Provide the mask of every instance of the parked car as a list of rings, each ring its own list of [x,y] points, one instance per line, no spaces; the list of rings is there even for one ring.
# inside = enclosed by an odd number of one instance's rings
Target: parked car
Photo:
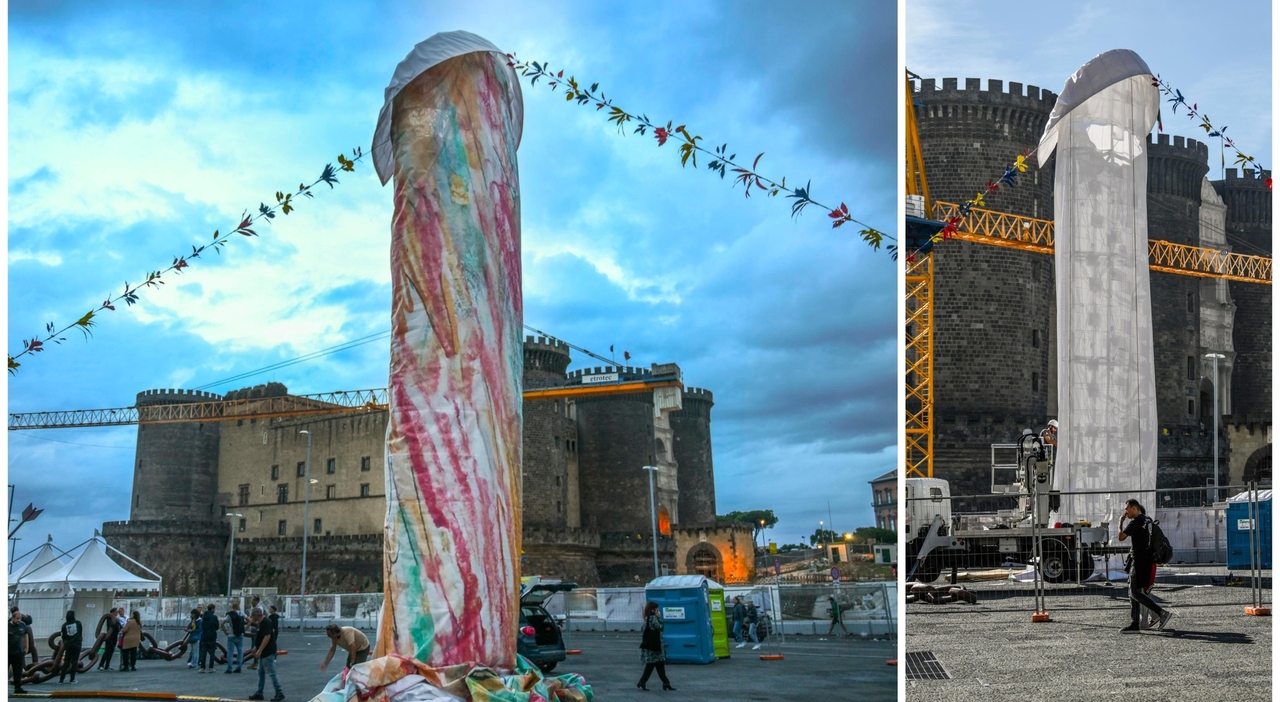
[[[559,662],[566,659],[565,647],[561,630],[557,622],[542,606],[547,599],[559,592],[566,592],[576,588],[576,583],[541,583],[533,586],[521,596],[521,605],[517,643],[517,652],[535,664],[545,673],[551,672]]]

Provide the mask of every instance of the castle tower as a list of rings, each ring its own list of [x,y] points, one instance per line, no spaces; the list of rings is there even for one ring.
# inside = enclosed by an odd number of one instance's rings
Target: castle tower
[[[522,511],[522,573],[558,578],[585,586],[597,585],[599,581],[594,559],[600,542],[598,535],[582,529],[577,432],[574,403],[564,399],[524,401]],[[527,336],[524,343],[524,388],[529,389],[559,387],[566,384],[565,371],[571,360],[568,344],[552,338]]]
[[[1158,426],[1157,488],[1203,487],[1212,476],[1212,414],[1211,379],[1202,374],[1201,331],[1201,280],[1195,277],[1151,271],[1150,276]],[[1203,183],[1208,169],[1208,145],[1176,135],[1148,135],[1147,219],[1149,239],[1200,247],[1200,227]],[[1161,495],[1159,507],[1201,504],[1204,495],[1197,493]]]
[[[935,246],[935,352],[934,369],[935,475],[950,480],[953,494],[987,494],[990,490],[990,443],[1014,441],[1024,427],[1042,427],[1054,401],[1054,265],[1050,256],[989,245],[949,240]],[[981,79],[968,78],[962,91],[954,78],[944,78],[940,91],[934,79],[923,79],[914,95],[918,128],[930,193],[937,200],[961,204],[999,176],[1024,149],[1035,149],[1056,99],[1055,93],[1019,83],[988,80],[988,90],[981,90]],[[1017,187],[1003,187],[989,197],[989,209],[1043,219],[1053,219],[1053,163],[1019,174]]]
[[[648,473],[642,467],[658,464],[653,393],[628,394],[581,398],[575,403],[578,428],[582,527],[600,534],[600,548],[596,561],[601,581],[614,584],[646,582],[653,577],[652,554],[653,545]],[[662,470],[655,476],[656,496],[661,531],[670,534],[670,525],[678,519],[677,477],[672,470]],[[650,378],[650,370],[625,366],[586,368],[570,372],[567,384],[581,384],[592,376],[616,373],[620,381]],[[659,534],[659,559],[674,573],[675,547],[671,537]]]
[[[712,526],[716,523],[715,490],[710,427],[711,419],[710,414],[714,403],[712,391],[687,386],[684,391],[681,411],[671,413],[670,421],[674,438],[674,461],[678,467],[678,481],[679,527],[684,528]]]
[[[1158,418],[1161,427],[1198,424],[1202,417],[1199,405],[1200,375],[1200,281],[1195,277],[1152,271],[1150,275]],[[1202,181],[1207,169],[1208,145],[1192,140],[1160,133],[1155,141],[1148,135],[1147,221],[1149,239],[1199,246],[1200,214]]]
[[[218,500],[218,473],[219,423],[139,424],[129,522],[110,522],[103,524],[103,534],[112,545],[163,575],[166,595],[202,595],[224,591],[226,579],[226,550],[230,532]],[[221,400],[217,394],[187,390],[150,390],[137,394],[137,407],[190,403]]]
[[[1231,281],[1228,285],[1232,301],[1236,306],[1233,342],[1236,356],[1231,379],[1231,414],[1237,418],[1270,418],[1271,405],[1272,361],[1271,286]],[[1237,177],[1237,169],[1227,169],[1225,180],[1212,182],[1214,187],[1227,206],[1226,221],[1227,242],[1235,253],[1271,256],[1271,217],[1272,193],[1265,183],[1271,172],[1263,171],[1263,179],[1255,178],[1253,170],[1245,169],[1243,178]]]

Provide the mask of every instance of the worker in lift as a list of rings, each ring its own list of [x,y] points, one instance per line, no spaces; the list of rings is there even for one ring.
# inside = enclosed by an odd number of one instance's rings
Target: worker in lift
[[[1040,433],[1040,438],[1042,443],[1047,446],[1052,446],[1056,447],[1058,443],[1058,422],[1052,419],[1048,421],[1047,427]]]

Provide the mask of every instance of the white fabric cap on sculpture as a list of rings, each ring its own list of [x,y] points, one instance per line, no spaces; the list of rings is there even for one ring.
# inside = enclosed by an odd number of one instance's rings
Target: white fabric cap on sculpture
[[[417,44],[397,67],[385,92],[384,104],[379,115],[371,149],[375,168],[383,186],[392,178],[394,171],[394,153],[390,142],[393,100],[402,89],[424,72],[445,61],[468,53],[483,52],[496,53],[505,59],[506,54],[488,40],[467,31],[454,31],[438,33]],[[523,112],[522,98],[515,100],[517,147],[522,134]],[[520,88],[518,79],[512,79],[512,85],[519,94]]]
[[[1059,123],[1064,116],[1104,89],[1129,77],[1152,74],[1146,62],[1133,51],[1124,49],[1114,49],[1098,55],[1085,64],[1069,78],[1058,96],[1037,149],[1037,162],[1042,167],[1054,151],[1057,143]],[[1155,120],[1154,112],[1149,119]],[[1155,104],[1158,110],[1158,100]]]

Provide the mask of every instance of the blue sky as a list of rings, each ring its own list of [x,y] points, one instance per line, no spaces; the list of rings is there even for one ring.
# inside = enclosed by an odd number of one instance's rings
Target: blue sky
[[[1225,126],[1239,148],[1272,169],[1272,62],[1271,43],[1272,16],[1270,0],[1247,0],[1216,4],[1185,1],[1145,0],[1121,3],[1107,2],[1031,3],[1005,0],[909,0],[906,9],[907,68],[924,77],[940,79],[944,77],[971,78],[996,79],[1038,86],[1060,94],[1066,79],[1091,58],[1109,49],[1133,49],[1152,69],[1211,117],[1215,126]],[[1206,140],[1204,131],[1180,109],[1175,116],[1165,103],[1162,112],[1165,133],[1212,142],[1208,178],[1221,179],[1216,139]],[[991,176],[975,174],[976,184]],[[1232,155],[1227,153],[1227,167],[1231,167]]]
[[[368,145],[391,71],[414,44],[439,30],[468,29],[527,59],[544,60],[604,89],[617,103],[661,121],[672,120],[748,159],[765,151],[760,170],[794,182],[812,180],[814,197],[831,205],[846,202],[858,218],[889,232],[895,229],[897,72],[894,6],[830,1],[795,11],[767,2],[575,3],[279,3],[126,3],[12,2],[9,13],[9,352],[53,321],[63,325],[131,282],[235,223],[241,211],[314,177],[343,150]],[[772,507],[782,520],[769,538],[797,542],[831,512],[839,530],[873,523],[868,480],[896,467],[896,288],[893,264],[813,209],[793,221],[783,200],[744,196],[706,170],[681,169],[674,143],[658,149],[650,137],[618,136],[600,115],[526,82],[522,168],[525,323],[597,352],[630,350],[634,363],[678,362],[688,384],[714,390],[713,432],[719,512]],[[140,389],[199,386],[389,328],[389,195],[366,162],[337,186],[215,257],[199,260],[180,278],[105,317],[88,343],[76,338],[26,361],[7,386],[10,411],[126,406]],[[32,500],[47,511],[27,531],[19,553],[50,534],[65,547],[85,539],[102,521],[127,518],[135,428],[10,433],[8,467],[19,507]],[[211,390],[279,380],[297,393],[386,386],[387,347],[377,342]]]

